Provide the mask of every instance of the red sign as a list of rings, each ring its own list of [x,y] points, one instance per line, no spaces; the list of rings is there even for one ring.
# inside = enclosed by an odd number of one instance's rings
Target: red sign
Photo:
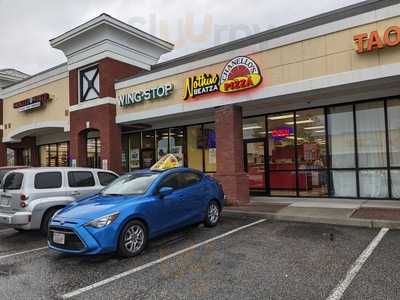
[[[292,129],[288,127],[287,128],[283,127],[285,128],[280,128],[272,130],[272,137],[275,138],[284,138],[290,136],[292,132]]]
[[[36,96],[17,102],[13,104],[14,109],[19,109],[20,111],[24,111],[39,107],[43,104],[48,103],[51,99],[49,93],[45,93],[40,95]]]
[[[381,49],[387,47],[392,47],[396,46],[400,44],[400,26],[391,26],[385,30],[382,37],[377,31],[372,31],[370,34],[366,33],[359,34],[354,36],[353,39],[356,43],[357,47],[357,53],[371,52],[376,49]]]

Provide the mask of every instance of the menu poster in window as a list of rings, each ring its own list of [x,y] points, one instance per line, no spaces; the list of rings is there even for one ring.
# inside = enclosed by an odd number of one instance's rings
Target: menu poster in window
[[[137,149],[131,149],[131,168],[140,168],[140,149],[135,148]]]
[[[183,166],[183,147],[181,146],[173,146],[175,147],[171,147],[171,154],[173,154],[178,160],[180,166]]]
[[[305,144],[303,145],[304,153],[304,160],[307,161],[313,161],[317,159],[317,145],[313,144]]]
[[[208,151],[208,160],[209,164],[216,164],[216,148],[210,148]]]
[[[103,160],[102,161],[102,169],[107,170],[108,170],[108,161],[109,160],[105,159]]]

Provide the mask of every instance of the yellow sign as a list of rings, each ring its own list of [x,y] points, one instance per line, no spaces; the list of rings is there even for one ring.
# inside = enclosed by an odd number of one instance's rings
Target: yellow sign
[[[173,155],[172,154],[168,154],[164,156],[150,168],[150,170],[155,171],[160,171],[179,167],[179,163],[177,158]]]

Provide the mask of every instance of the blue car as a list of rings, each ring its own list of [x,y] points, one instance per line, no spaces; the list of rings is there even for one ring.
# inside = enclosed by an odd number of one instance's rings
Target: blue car
[[[54,215],[49,225],[48,248],[61,252],[92,255],[110,252],[117,252],[120,256],[127,257],[135,256],[141,253],[149,240],[166,233],[190,225],[203,223],[208,227],[216,226],[219,221],[224,199],[224,193],[219,183],[214,179],[196,170],[185,168],[176,168],[163,171],[155,171],[145,170],[121,176],[98,194],[75,202],[62,209]]]

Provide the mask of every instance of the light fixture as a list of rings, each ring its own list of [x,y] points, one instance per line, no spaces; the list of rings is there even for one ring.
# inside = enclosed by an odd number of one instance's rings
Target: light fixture
[[[315,130],[317,131],[313,131],[316,133],[325,133],[325,130]]]
[[[289,115],[284,115],[276,116],[268,117],[268,120],[272,120],[270,121],[276,120],[280,120],[293,118],[293,114],[287,114]],[[299,117],[297,114],[296,117]]]
[[[297,126],[299,124],[305,124],[314,123],[314,121],[310,119],[305,119],[307,120],[300,120],[296,121]],[[287,122],[284,124],[289,125],[294,125],[295,122],[291,121],[292,122]]]
[[[261,129],[262,127],[258,125],[254,125],[254,126],[243,127],[243,130],[248,130]]]
[[[324,126],[320,125],[322,126],[305,127],[304,129],[307,130],[312,130],[323,129],[326,127]]]

